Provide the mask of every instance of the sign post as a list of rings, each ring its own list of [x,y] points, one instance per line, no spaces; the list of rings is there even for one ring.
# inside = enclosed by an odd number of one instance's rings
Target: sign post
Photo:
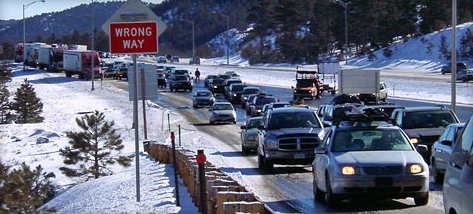
[[[135,130],[135,149],[136,171],[136,192],[137,202],[140,202],[140,198],[139,143],[138,118],[138,99],[137,62],[137,53],[142,54],[146,53],[155,54],[158,52],[158,36],[163,33],[166,28],[166,26],[156,14],[148,8],[148,6],[139,0],[128,0],[102,25],[102,29],[110,36],[110,52],[116,54],[132,54],[133,66],[133,75],[131,75],[133,79],[133,126]],[[154,81],[157,85],[155,77]],[[143,95],[146,91],[142,91]]]

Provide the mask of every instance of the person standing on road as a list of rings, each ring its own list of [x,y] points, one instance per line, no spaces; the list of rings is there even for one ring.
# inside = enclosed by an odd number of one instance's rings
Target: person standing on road
[[[196,79],[195,77],[195,81],[197,84],[200,80],[200,70],[199,72],[198,68],[196,68],[195,75]]]

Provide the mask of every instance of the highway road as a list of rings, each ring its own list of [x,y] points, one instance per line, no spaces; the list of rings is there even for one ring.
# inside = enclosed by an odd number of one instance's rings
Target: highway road
[[[442,187],[432,182],[430,184],[430,201],[428,205],[419,207],[414,205],[413,199],[392,200],[384,199],[378,200],[362,199],[344,202],[340,208],[332,210],[328,208],[324,204],[314,200],[312,189],[312,179],[311,166],[288,166],[276,165],[274,173],[266,175],[258,171],[256,154],[245,156],[241,153],[240,137],[239,133],[241,124],[245,121],[247,117],[243,110],[236,106],[238,115],[237,124],[219,125],[210,125],[208,121],[209,112],[207,108],[192,109],[191,92],[171,92],[159,89],[160,98],[155,102],[184,116],[188,123],[196,129],[217,139],[212,146],[218,149],[218,154],[225,158],[227,165],[218,166],[224,171],[241,175],[247,186],[251,190],[275,212],[284,213],[330,213],[334,212],[351,213],[365,212],[374,213],[443,213]],[[259,78],[245,79],[257,76],[261,73],[261,69],[253,69],[247,68],[241,73],[243,81],[260,87],[268,93],[283,100],[289,100],[292,96],[290,86],[281,86]],[[445,103],[437,103],[430,101],[420,100],[409,98],[391,97],[388,101],[404,106],[432,105],[437,104],[445,105]],[[404,75],[384,76],[385,82],[394,81],[404,78],[410,81],[417,80],[420,87],[427,81],[442,81],[446,77],[422,78],[414,78],[410,75]],[[473,113],[473,106],[457,106],[457,113],[463,122],[467,117]],[[211,73],[222,73],[227,70],[241,70],[236,68],[232,69],[217,67],[205,67],[205,69],[199,68],[203,73],[201,78]],[[321,100],[306,101],[306,104],[315,109],[318,105],[330,102],[333,96],[326,94]],[[126,81],[109,80],[117,86],[126,90]],[[272,70],[271,75],[287,76],[287,72]],[[194,90],[203,89],[203,80],[194,86]],[[191,71],[195,70],[195,66],[183,66]]]

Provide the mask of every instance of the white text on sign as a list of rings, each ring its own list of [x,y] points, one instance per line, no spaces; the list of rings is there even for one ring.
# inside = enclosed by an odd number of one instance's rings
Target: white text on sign
[[[110,23],[110,31],[111,53],[150,53],[157,52],[157,26],[156,22],[133,22],[129,23]]]

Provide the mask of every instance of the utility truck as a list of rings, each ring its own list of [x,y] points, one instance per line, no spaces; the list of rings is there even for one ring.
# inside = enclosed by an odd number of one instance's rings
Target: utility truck
[[[99,52],[97,51],[85,50],[64,50],[63,58],[64,64],[64,70],[67,78],[73,75],[77,74],[79,79],[83,79],[87,80],[91,79],[92,75],[93,74],[95,78],[103,78],[103,73],[101,69],[100,63]],[[93,73],[91,68],[92,66],[93,61]]]
[[[380,81],[380,71],[378,70],[346,69],[348,70],[341,70],[338,74],[338,92],[341,94],[348,94],[352,95],[357,96],[359,100],[366,104],[377,104],[381,101],[386,101],[387,97],[387,91],[386,84]]]

